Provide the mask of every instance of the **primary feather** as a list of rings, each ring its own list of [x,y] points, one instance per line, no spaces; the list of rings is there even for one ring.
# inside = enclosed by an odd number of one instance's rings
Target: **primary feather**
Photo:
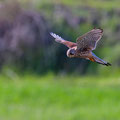
[[[83,50],[83,49],[94,50],[96,47],[97,42],[100,40],[103,34],[103,30],[101,29],[94,29],[92,30],[77,38],[77,48]]]
[[[76,43],[65,40],[61,37],[57,35],[56,34],[51,32],[50,35],[55,38],[55,41],[59,43],[63,44],[69,48],[75,47],[76,46],[77,48],[77,44]]]
[[[56,42],[62,43],[61,42],[63,41],[61,40],[65,40],[63,38],[58,35],[56,35],[56,34],[51,32],[50,35],[54,37]]]

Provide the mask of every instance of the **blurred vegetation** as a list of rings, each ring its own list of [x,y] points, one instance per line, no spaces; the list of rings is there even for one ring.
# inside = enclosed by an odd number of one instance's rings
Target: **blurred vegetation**
[[[7,76],[0,76],[0,119],[3,120],[38,120],[51,120],[49,119],[56,120],[104,120],[102,119],[109,120],[119,120],[120,116],[119,112],[120,110],[120,100],[119,102],[120,97],[119,92],[120,94],[120,78],[118,77],[107,77],[98,77],[96,81],[96,77],[91,77],[69,76],[54,76],[53,74],[49,74],[45,76],[38,76],[32,75],[28,74],[30,75],[19,76],[17,75],[13,77]]]
[[[14,68],[22,72],[29,71],[37,73],[42,74],[46,73],[50,71],[56,73],[61,73],[63,74],[68,73],[89,74],[93,74],[98,73],[103,75],[108,75],[113,71],[118,74],[120,70],[120,59],[119,55],[120,49],[120,22],[119,24],[120,18],[120,12],[119,5],[120,1],[118,0],[85,0],[86,1],[80,0],[74,0],[76,1],[68,0],[58,0],[60,1],[52,0],[37,0],[33,1],[23,0],[18,2],[16,1],[6,1],[8,2],[1,1],[0,14],[0,56],[1,58],[0,63],[1,69],[5,67],[5,68],[9,67]],[[94,28],[94,27],[99,28],[99,27],[104,29],[104,35],[102,39],[98,44],[97,48],[95,52],[99,57],[103,58],[103,59],[112,63],[112,67],[108,67],[100,65],[81,59],[74,58],[72,59],[67,58],[66,55],[67,48],[61,44],[55,43],[53,38],[49,34],[50,31],[54,32],[67,40],[73,41],[75,42],[77,37],[85,33]]]

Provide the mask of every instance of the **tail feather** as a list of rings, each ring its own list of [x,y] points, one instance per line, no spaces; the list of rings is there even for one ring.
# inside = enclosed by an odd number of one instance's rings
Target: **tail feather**
[[[92,53],[94,61],[95,62],[96,62],[103,65],[110,66],[112,65],[110,63],[103,60],[98,57],[93,53]]]
[[[112,65],[108,62],[103,62],[105,63],[101,62],[97,62],[96,60],[97,63],[108,66],[110,66]]]

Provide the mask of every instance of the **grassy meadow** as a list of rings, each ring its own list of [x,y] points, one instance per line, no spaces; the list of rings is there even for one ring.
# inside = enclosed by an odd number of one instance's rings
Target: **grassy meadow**
[[[32,3],[33,3],[37,6],[45,4],[60,4],[70,6],[87,6],[95,8],[105,9],[109,9],[107,10],[114,8],[119,8],[120,1],[118,0],[84,0],[86,1],[82,0],[73,0],[75,1],[71,0],[57,0],[59,1],[53,0],[22,0],[23,3],[27,3],[28,1],[32,1]],[[20,2],[22,1],[20,0],[19,0]]]
[[[7,75],[1,75],[0,78],[0,120],[56,120],[119,120],[120,118],[120,113],[119,115],[120,107],[120,77],[101,77],[99,76],[95,77],[89,76],[83,77],[73,76],[75,75],[69,76],[59,76],[61,75],[56,76],[52,74],[48,74],[48,75],[42,77],[34,75],[28,75],[11,77]]]

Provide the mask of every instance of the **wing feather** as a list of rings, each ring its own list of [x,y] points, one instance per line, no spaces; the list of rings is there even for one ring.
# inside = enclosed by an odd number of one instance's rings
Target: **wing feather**
[[[96,47],[97,42],[101,39],[103,34],[103,30],[101,29],[94,29],[85,34],[77,38],[77,49],[80,50],[78,49],[83,50],[85,49],[90,50],[94,50]]]
[[[61,43],[68,47],[69,48],[71,48],[77,46],[77,44],[76,43],[64,40],[63,38],[59,36],[54,33],[51,32],[50,34],[52,34],[50,35],[54,37],[56,42]]]

